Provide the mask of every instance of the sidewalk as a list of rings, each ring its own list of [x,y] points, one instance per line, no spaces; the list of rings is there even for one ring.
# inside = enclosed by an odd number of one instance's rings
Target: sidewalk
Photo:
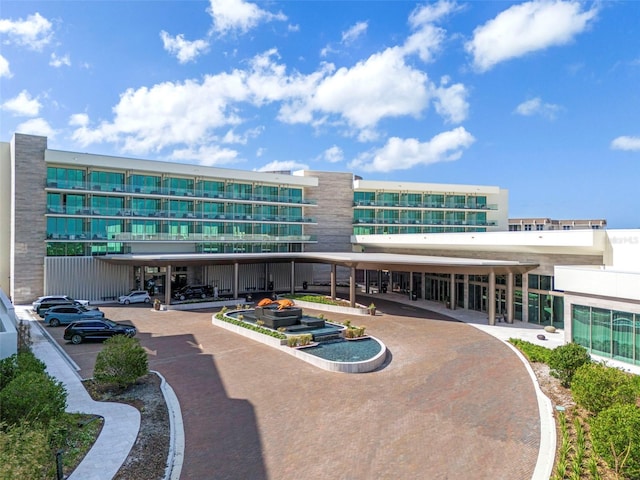
[[[94,401],[87,392],[70,361],[47,336],[38,322],[33,321],[28,311],[28,307],[16,307],[16,315],[18,319],[31,321],[32,350],[37,357],[45,363],[48,373],[63,383],[67,391],[67,412],[93,414],[104,418],[104,425],[96,442],[80,464],[68,478],[70,480],[99,480],[112,479],[126,459],[137,437],[140,424],[140,414],[137,409],[129,405],[119,403]]]

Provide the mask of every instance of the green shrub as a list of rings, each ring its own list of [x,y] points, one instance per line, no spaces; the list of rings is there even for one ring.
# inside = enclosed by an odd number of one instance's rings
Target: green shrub
[[[595,450],[601,457],[618,475],[622,475],[626,478],[635,479],[640,478],[640,410],[634,405],[623,405],[617,404],[603,411],[591,420],[591,434],[592,444]]]
[[[23,421],[48,425],[53,420],[60,417],[64,412],[66,405],[67,392],[61,382],[55,380],[47,374],[39,372],[28,371],[17,376],[0,392],[0,420],[10,425],[14,425]]]
[[[558,347],[550,352],[548,364],[550,368],[550,373],[561,381],[563,386],[568,387],[571,385],[572,379],[577,369],[581,366],[590,362],[590,356],[587,350],[582,346],[576,343],[569,343]]]
[[[30,372],[43,373],[45,372],[45,364],[41,361],[30,351],[25,351],[13,355],[4,359],[0,360],[0,391],[12,380],[17,376],[22,373]]]
[[[27,423],[21,423],[16,425],[8,426],[0,424],[0,479],[4,480],[15,479],[46,479],[55,478],[52,460],[53,456],[45,430],[41,428],[35,428]]]
[[[513,345],[531,362],[548,363],[551,352],[551,349],[543,346],[537,345],[527,341],[515,338],[510,338],[508,342]]]
[[[124,388],[135,383],[138,378],[148,373],[148,363],[147,354],[137,339],[128,337],[123,335],[117,335],[112,337],[104,342],[104,348],[98,353],[94,370],[94,378],[98,383],[114,385]]]
[[[616,368],[610,367],[600,363],[589,363],[578,368],[573,377],[571,388],[575,402],[593,414],[597,414],[615,404],[634,404],[637,396],[635,383],[633,376]]]

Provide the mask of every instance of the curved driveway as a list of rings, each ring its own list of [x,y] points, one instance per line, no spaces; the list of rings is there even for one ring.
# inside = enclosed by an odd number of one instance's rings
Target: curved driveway
[[[530,479],[535,469],[540,439],[540,421],[534,388],[525,367],[507,345],[470,326],[426,310],[376,299],[379,315],[370,317],[325,314],[329,319],[344,320],[348,318],[382,340],[390,350],[390,361],[377,371],[365,374],[343,374],[324,371],[263,345],[210,325],[212,311],[186,312],[153,312],[147,307],[102,307],[109,319],[129,319],[138,327],[140,340],[150,353],[150,368],[160,371],[178,394],[187,441],[181,479],[321,480],[400,479]],[[66,349],[82,368],[82,377],[92,376],[92,351],[101,346],[88,344]]]

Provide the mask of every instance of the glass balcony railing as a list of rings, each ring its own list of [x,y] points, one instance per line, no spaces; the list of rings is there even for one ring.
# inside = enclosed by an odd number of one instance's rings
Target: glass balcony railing
[[[497,204],[481,204],[471,203],[467,204],[463,203],[448,204],[442,203],[426,203],[418,202],[414,203],[402,202],[394,203],[378,201],[353,201],[353,207],[369,207],[393,209],[405,208],[425,210],[426,209],[453,209],[457,210],[461,209],[466,210],[497,210],[498,208]]]
[[[83,190],[88,192],[121,193],[146,196],[153,195],[176,197],[183,197],[204,198],[243,202],[271,204],[288,204],[295,205],[316,206],[317,202],[313,200],[281,195],[259,195],[249,194],[243,195],[230,192],[213,192],[204,191],[199,188],[189,189],[182,189],[166,187],[140,186],[117,184],[99,184],[88,182],[76,182],[48,180],[45,186],[50,189],[73,190]]]
[[[199,242],[248,242],[252,243],[259,242],[263,243],[270,242],[278,243],[307,242],[317,242],[316,237],[309,235],[280,235],[258,234],[216,234],[194,233],[183,234],[161,233],[132,233],[128,232],[114,233],[100,233],[84,232],[82,233],[51,233],[47,234],[47,241],[95,241],[118,242],[144,241],[148,242],[155,241],[176,241]]]
[[[448,220],[428,220],[406,219],[364,219],[354,219],[352,223],[360,225],[401,225],[405,226],[418,225],[432,226],[430,225],[457,226],[493,226],[497,225],[497,221],[470,221]]]
[[[317,222],[315,218],[296,215],[277,215],[247,214],[216,212],[177,211],[152,209],[141,209],[102,207],[87,208],[83,207],[75,207],[47,206],[47,214],[97,217],[132,217],[162,219],[174,219],[213,220],[235,221],[257,223],[267,223],[272,222],[302,224],[316,224]]]

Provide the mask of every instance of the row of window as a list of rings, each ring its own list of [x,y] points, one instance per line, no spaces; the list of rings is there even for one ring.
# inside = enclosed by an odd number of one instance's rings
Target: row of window
[[[47,256],[95,256],[132,253],[129,244],[119,242],[51,242],[47,244]],[[299,244],[276,243],[266,242],[259,243],[225,242],[204,242],[196,245],[196,251],[199,253],[252,253],[289,252],[301,252],[303,247]]]
[[[401,206],[406,207],[429,208],[457,208],[490,209],[496,207],[487,205],[487,197],[478,195],[448,194],[393,192],[357,191],[354,194],[354,206],[383,206],[396,207]]]
[[[195,178],[183,178],[164,175],[149,175],[133,174],[127,175],[121,172],[114,172],[56,167],[47,167],[47,184],[48,188],[79,189],[97,191],[166,195],[192,196],[218,198],[241,199],[252,201],[267,201],[293,203],[313,203],[303,199],[303,189],[299,187],[269,185],[257,183],[244,183],[233,181],[196,180]]]
[[[258,235],[280,237],[296,237],[303,238],[303,230],[301,225],[282,223],[245,223],[215,222],[207,223],[183,221],[133,220],[128,221],[112,219],[86,219],[71,217],[47,217],[47,239],[53,240],[68,239],[80,240],[121,239],[126,241],[127,237],[133,240],[173,240],[180,236],[187,240],[225,235]]]
[[[572,340],[590,350],[592,353],[634,364],[640,364],[640,314],[599,308],[573,304],[572,309]]]
[[[487,216],[485,212],[467,212],[445,211],[418,211],[396,210],[355,210],[353,224],[422,224],[439,225],[443,224],[456,225],[494,225],[496,221],[487,221]]]
[[[408,226],[398,225],[370,226],[358,226],[353,227],[353,235],[376,235],[399,234],[426,233],[446,233],[469,232],[486,232],[486,227],[461,226],[454,225],[450,226],[418,226],[414,225]]]

